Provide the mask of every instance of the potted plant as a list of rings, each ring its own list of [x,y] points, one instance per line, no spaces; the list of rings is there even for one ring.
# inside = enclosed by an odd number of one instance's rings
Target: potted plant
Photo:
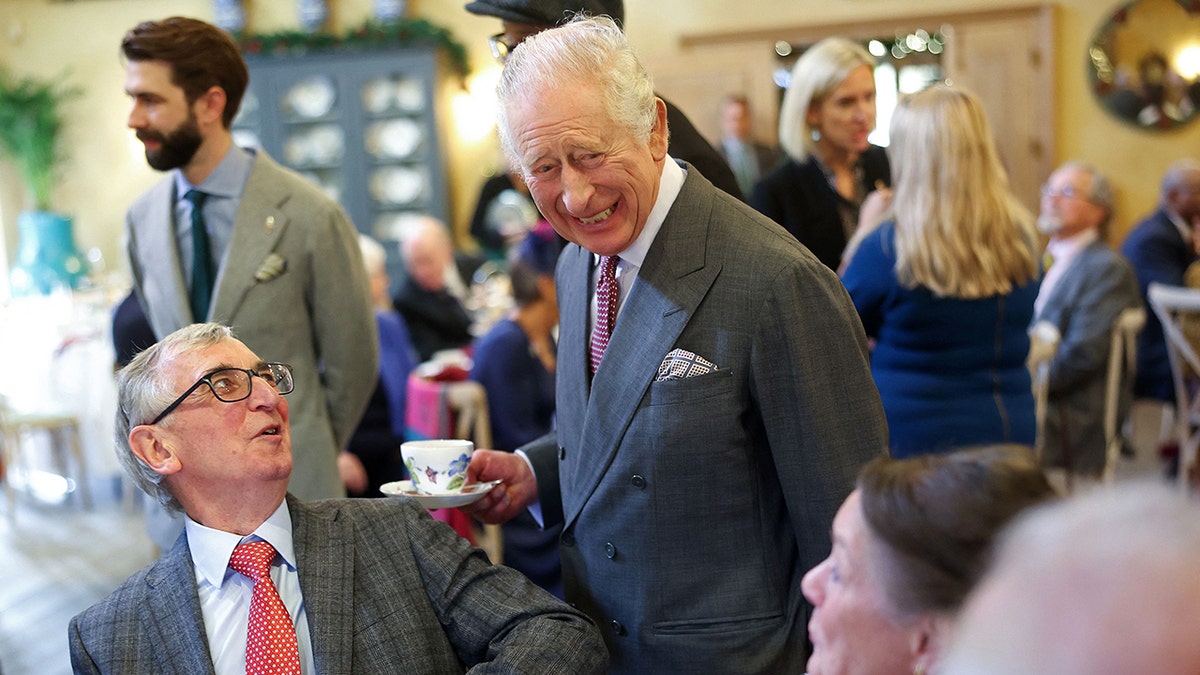
[[[58,171],[65,156],[61,146],[62,104],[80,93],[76,88],[63,86],[58,82],[14,77],[0,69],[0,157],[11,160],[25,184],[34,209],[24,211],[18,216],[19,242],[16,262],[10,276],[14,297],[36,293],[47,294],[59,286],[76,287],[86,274],[86,266],[73,241],[71,217],[50,211],[51,199],[58,177]]]

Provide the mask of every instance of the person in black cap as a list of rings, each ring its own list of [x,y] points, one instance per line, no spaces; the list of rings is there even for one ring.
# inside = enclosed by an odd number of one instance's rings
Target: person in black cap
[[[594,15],[608,15],[624,28],[623,0],[476,0],[465,5],[466,10],[477,15],[493,16],[502,20],[503,32],[489,38],[493,56],[502,64],[511,50],[515,48],[526,38],[543,30],[556,26],[578,12]],[[682,111],[665,99],[670,134],[668,152],[672,157],[688,162],[718,188],[744,201],[744,196],[729,165],[700,134]]]

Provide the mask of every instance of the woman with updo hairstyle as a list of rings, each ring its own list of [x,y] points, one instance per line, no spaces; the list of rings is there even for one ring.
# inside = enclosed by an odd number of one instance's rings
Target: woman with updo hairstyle
[[[855,489],[839,509],[832,527],[833,546],[829,557],[807,572],[801,584],[805,597],[815,607],[807,628],[814,648],[807,665],[808,675],[900,675],[928,673],[938,661],[963,602],[984,571],[995,537],[1020,511],[1056,496],[1029,446],[1002,445],[966,449],[943,455],[926,455],[910,459],[878,458],[861,469]]]
[[[860,208],[868,194],[891,183],[886,151],[867,141],[876,124],[874,59],[861,45],[841,37],[823,39],[804,52],[793,67],[790,84],[784,95],[779,116],[779,142],[788,159],[766,175],[755,186],[748,201],[751,206],[784,227],[830,269],[839,269],[844,248],[859,224]]]

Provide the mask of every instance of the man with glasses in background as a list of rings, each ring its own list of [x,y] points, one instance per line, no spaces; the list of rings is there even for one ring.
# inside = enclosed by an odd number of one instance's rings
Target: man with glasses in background
[[[71,659],[75,673],[145,672],[254,673],[460,672],[481,664],[503,672],[602,673],[608,661],[597,629],[587,619],[509,568],[491,566],[485,556],[409,500],[330,500],[305,503],[286,493],[292,464],[288,402],[294,383],[290,365],[263,362],[225,326],[205,322],[184,327],[137,356],[118,376],[117,444],[121,463],[137,485],[169,509],[184,512],[185,532],[168,553],[130,578],[108,598],[72,619],[69,629]]]
[[[473,14],[501,18],[503,31],[488,38],[493,57],[501,63],[505,62],[509,53],[528,37],[562,23],[575,13],[585,13],[592,16],[607,15],[614,19],[620,26],[624,26],[623,0],[475,0],[464,7]],[[722,157],[698,132],[684,113],[664,99],[670,133],[668,153],[674,158],[688,162],[718,188],[744,201],[744,196],[730,167]]]
[[[1034,323],[1047,320],[1058,329],[1062,337],[1049,369],[1048,402],[1043,431],[1043,461],[1047,466],[1061,467],[1073,475],[1098,479],[1105,468],[1106,444],[1104,421],[1107,366],[1114,322],[1123,309],[1141,306],[1138,283],[1130,265],[1103,241],[1112,212],[1112,189],[1108,180],[1092,166],[1071,161],[1056,170],[1043,187],[1038,226],[1040,231],[1050,237],[1046,250],[1048,265],[1035,304]],[[1125,395],[1121,407],[1127,409],[1130,396]]]

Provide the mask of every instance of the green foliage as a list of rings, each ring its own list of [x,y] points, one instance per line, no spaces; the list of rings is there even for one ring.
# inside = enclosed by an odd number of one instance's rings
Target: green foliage
[[[284,31],[268,34],[245,34],[237,36],[244,52],[253,55],[287,56],[291,54],[321,51],[348,51],[387,48],[396,46],[433,45],[443,49],[448,57],[450,66],[461,78],[465,78],[470,70],[465,46],[456,40],[448,30],[422,19],[404,18],[391,22],[368,21],[361,26],[349,30],[343,35],[339,36],[326,33],[308,33],[297,31]]]
[[[80,94],[79,88],[63,86],[60,81],[40,81],[31,77],[17,79],[0,69],[0,154],[12,160],[33,197],[36,210],[49,210],[51,197],[57,178],[57,169],[66,156],[60,145],[63,126],[61,104]]]

